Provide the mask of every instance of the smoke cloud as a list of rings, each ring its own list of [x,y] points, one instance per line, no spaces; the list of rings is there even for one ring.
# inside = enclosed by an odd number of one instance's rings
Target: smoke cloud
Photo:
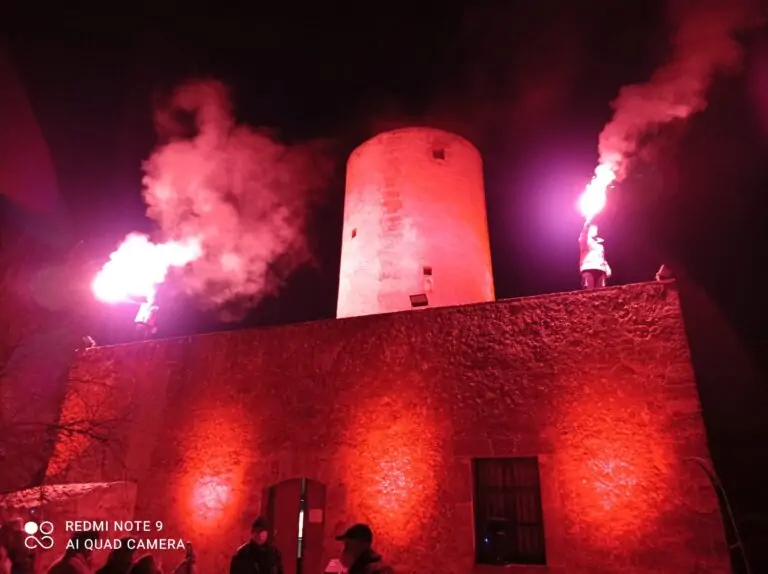
[[[627,165],[633,156],[651,151],[647,145],[647,136],[660,127],[676,120],[683,120],[707,107],[706,95],[715,75],[736,70],[742,61],[742,50],[734,35],[763,23],[755,5],[746,0],[678,0],[671,3],[670,10],[671,22],[675,29],[672,45],[673,53],[669,61],[655,72],[647,83],[627,86],[621,89],[618,97],[612,104],[614,116],[601,132],[599,140],[600,164],[608,164],[616,171],[619,181],[626,175]]]
[[[305,232],[308,210],[327,184],[333,168],[324,144],[317,142],[293,146],[284,145],[266,132],[236,123],[228,89],[218,81],[187,83],[177,89],[155,112],[155,124],[162,143],[144,164],[144,198],[148,206],[147,215],[158,223],[165,236],[173,240],[198,238],[205,254],[185,268],[182,278],[184,290],[209,307],[226,307],[230,320],[240,318],[245,310],[266,296],[274,293],[292,272],[312,259]]]

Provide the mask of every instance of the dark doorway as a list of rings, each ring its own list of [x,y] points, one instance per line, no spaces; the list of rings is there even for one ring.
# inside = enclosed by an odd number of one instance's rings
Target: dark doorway
[[[326,487],[321,483],[305,478],[297,478],[281,482],[266,489],[264,500],[266,504],[266,515],[273,527],[274,542],[283,557],[285,574],[323,574],[322,547],[324,532]]]

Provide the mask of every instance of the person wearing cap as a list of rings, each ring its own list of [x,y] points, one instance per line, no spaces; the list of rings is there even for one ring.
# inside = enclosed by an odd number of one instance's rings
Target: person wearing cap
[[[258,517],[253,523],[251,529],[251,537],[249,541],[238,549],[237,553],[233,556],[230,567],[230,574],[284,574],[281,554],[269,539],[269,523],[264,517]]]
[[[394,574],[392,568],[384,563],[381,555],[372,548],[373,534],[369,526],[365,524],[356,524],[347,529],[345,533],[335,539],[344,543],[341,559],[341,562],[349,574]]]
[[[580,253],[580,261],[581,283],[582,289],[588,289],[601,288],[606,286],[606,280],[611,277],[612,271],[605,258],[605,250],[602,238],[598,236],[598,228],[591,221],[587,221],[584,226],[579,237]]]

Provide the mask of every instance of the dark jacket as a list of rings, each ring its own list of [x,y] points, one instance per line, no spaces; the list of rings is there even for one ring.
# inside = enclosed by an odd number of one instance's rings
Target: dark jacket
[[[283,574],[283,567],[281,554],[275,546],[268,542],[262,545],[258,545],[252,542],[249,542],[240,547],[232,559],[230,567],[230,574]]]
[[[18,558],[18,556],[11,560],[12,564],[11,570],[11,574],[33,574],[36,572],[34,555],[30,553],[31,554],[25,554]]]
[[[371,549],[361,554],[349,570],[347,574],[394,574],[393,569],[385,563],[380,555],[372,549]]]
[[[96,571],[96,574],[128,574],[131,566],[130,560],[126,562],[122,564],[116,560],[111,560],[106,563],[103,567]]]

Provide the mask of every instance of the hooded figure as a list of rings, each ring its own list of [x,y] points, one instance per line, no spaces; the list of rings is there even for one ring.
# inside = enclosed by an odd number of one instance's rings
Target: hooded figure
[[[258,517],[252,524],[250,541],[240,547],[232,559],[229,572],[233,574],[283,574],[282,558],[280,552],[269,540],[269,523],[264,517]]]
[[[99,532],[94,532],[86,531],[84,532],[76,532],[71,538],[71,547],[67,549],[63,555],[49,568],[48,574],[91,574],[93,571],[91,564],[93,551],[88,547],[93,548],[92,543],[99,541]]]
[[[340,562],[348,569],[347,574],[393,574],[393,569],[384,563],[381,555],[374,551],[372,547],[373,534],[369,526],[365,524],[358,524],[351,526],[343,535],[336,537],[338,541],[345,542]]]
[[[607,278],[611,278],[611,269],[606,260],[603,239],[598,236],[598,227],[587,220],[584,226],[579,237],[580,251],[580,260],[581,284],[583,289],[589,289],[605,287]]]
[[[10,574],[33,574],[36,570],[35,565],[36,559],[36,555],[34,551],[27,549],[24,543],[25,533],[23,529],[23,523],[21,519],[12,519],[0,526],[0,561],[0,573],[10,563],[11,565]]]
[[[128,542],[132,540],[130,537],[122,538],[120,547],[113,550],[108,556],[106,564],[95,573],[98,574],[128,574],[133,562],[133,558],[135,550],[131,548],[132,545]]]

